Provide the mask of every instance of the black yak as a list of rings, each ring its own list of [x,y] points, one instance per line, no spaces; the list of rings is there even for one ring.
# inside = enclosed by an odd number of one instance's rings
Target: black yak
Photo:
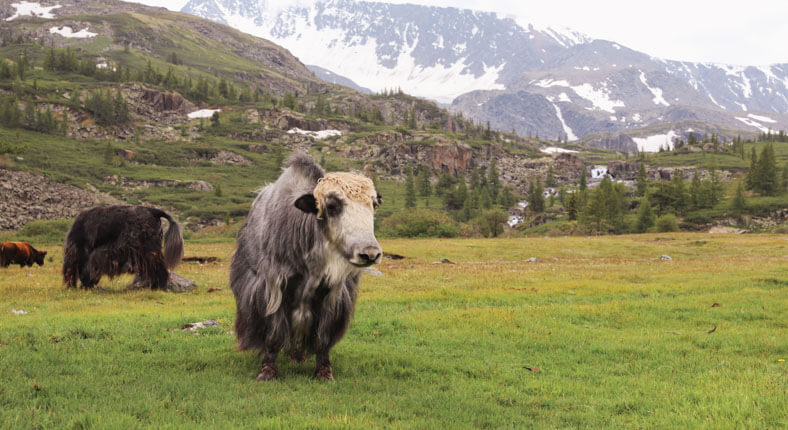
[[[235,328],[240,350],[257,348],[263,357],[258,380],[270,380],[277,377],[277,355],[285,347],[294,361],[303,362],[308,352],[316,355],[315,377],[324,380],[334,379],[328,351],[344,336],[354,309],[361,269],[380,262],[382,251],[374,235],[374,212],[381,201],[370,178],[348,173],[327,173],[307,155],[299,154],[289,158],[286,168],[276,182],[263,188],[253,203],[246,221],[238,234],[237,247],[231,264],[230,281],[237,305]]]
[[[9,241],[0,243],[0,267],[7,267],[11,264],[18,264],[22,267],[27,266],[29,267],[36,263],[41,267],[44,263],[44,259],[47,253],[46,251],[38,251],[27,242],[15,242]]]
[[[139,206],[109,206],[90,209],[79,214],[66,238],[62,273],[67,287],[76,287],[78,278],[84,288],[96,286],[103,275],[114,277],[124,273],[133,273],[154,289],[166,289],[169,274],[168,270],[178,265],[183,255],[183,242],[179,225],[171,216],[159,209]],[[162,254],[162,228],[160,218],[165,218],[169,223],[169,227],[164,238],[165,246]]]

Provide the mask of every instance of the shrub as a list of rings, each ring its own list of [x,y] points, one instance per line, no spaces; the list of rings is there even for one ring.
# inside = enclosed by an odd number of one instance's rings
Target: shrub
[[[657,232],[673,232],[678,231],[678,222],[676,216],[672,214],[667,214],[659,217],[656,222]]]
[[[496,237],[504,231],[503,225],[508,219],[508,214],[506,211],[499,209],[489,209],[484,211],[472,221],[478,228],[482,235],[486,237]]]
[[[17,239],[32,242],[57,243],[64,242],[67,233],[71,227],[73,219],[59,219],[47,221],[41,220],[32,221],[26,224],[19,230],[15,236]]]
[[[396,213],[384,219],[381,225],[380,231],[382,236],[403,237],[456,237],[459,229],[457,223],[448,216],[445,212],[428,209],[409,209],[411,210]]]

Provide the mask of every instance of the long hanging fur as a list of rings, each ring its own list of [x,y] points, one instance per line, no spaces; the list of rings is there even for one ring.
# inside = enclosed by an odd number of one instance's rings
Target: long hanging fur
[[[154,289],[165,289],[169,276],[168,268],[174,268],[181,260],[183,253],[183,242],[179,225],[166,213],[158,209],[139,206],[108,206],[90,209],[81,213],[77,218],[67,236],[64,248],[64,261],[62,271],[65,284],[69,287],[76,287],[78,279],[86,289],[95,286],[104,275],[114,277],[124,273],[134,273],[149,284]],[[162,254],[162,228],[160,218],[166,218],[170,224],[164,239],[165,249]]]
[[[298,154],[289,159],[286,168],[276,182],[263,188],[253,203],[246,221],[238,234],[236,251],[231,265],[230,282],[237,304],[235,328],[241,350],[252,348],[259,349],[262,354],[276,353],[283,347],[288,347],[294,356],[306,352],[327,351],[342,338],[347,328],[354,309],[360,272],[354,271],[347,277],[332,281],[320,272],[326,245],[322,230],[325,222],[296,208],[293,203],[302,195],[312,193],[319,180],[326,174],[309,156]],[[306,313],[298,305],[306,300],[310,304]]]

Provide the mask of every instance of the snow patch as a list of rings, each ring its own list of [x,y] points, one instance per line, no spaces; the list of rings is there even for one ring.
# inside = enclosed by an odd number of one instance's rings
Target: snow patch
[[[38,17],[40,18],[51,19],[55,17],[51,10],[62,7],[61,5],[47,6],[42,6],[40,3],[23,1],[19,3],[11,3],[11,6],[15,8],[16,10],[15,14],[5,20],[10,21],[20,17],[27,16]]]
[[[758,121],[772,123],[776,123],[776,121],[768,117],[751,114],[748,114],[748,117]]]
[[[340,136],[342,135],[341,131],[331,129],[327,130],[315,131],[310,131],[304,130],[297,128],[293,128],[286,133],[291,134],[299,134],[309,136],[314,138],[320,140],[335,136]]]
[[[541,152],[550,154],[559,153],[576,153],[579,151],[570,150],[562,148],[556,147],[548,147],[540,149]]]
[[[507,223],[511,229],[512,228],[523,222],[524,222],[524,217],[520,215],[510,215],[507,222]]]
[[[654,96],[653,100],[654,104],[659,105],[670,106],[670,104],[666,101],[662,95],[663,92],[661,88],[653,88],[648,85],[645,74],[641,69],[640,74],[640,80],[643,84]]]
[[[201,109],[187,114],[188,119],[208,118],[212,117],[214,113],[219,112],[221,112],[221,109]]]
[[[673,146],[673,139],[679,136],[675,131],[671,130],[664,134],[654,135],[643,138],[633,138],[638,147],[638,150],[642,152],[658,152],[660,148],[666,147],[672,150]]]
[[[72,28],[68,26],[61,27],[53,27],[49,29],[50,34],[58,34],[66,38],[89,38],[97,36],[98,34],[89,31],[89,27],[81,30],[77,32],[73,32]]]
[[[756,128],[762,132],[768,132],[769,128],[757,122],[750,118],[742,117],[734,117],[738,120],[748,125]]]
[[[625,107],[624,101],[618,100],[611,100],[608,90],[604,82],[600,89],[595,89],[590,83],[584,83],[580,85],[572,86],[565,80],[555,80],[548,78],[537,81],[534,85],[544,88],[549,88],[555,86],[559,86],[571,88],[578,96],[592,103],[595,109],[602,110],[611,113],[615,113],[615,107]]]
[[[560,109],[556,104],[551,102],[551,103],[555,109],[557,117],[561,123],[564,131],[566,133],[566,137],[568,141],[573,141],[579,138],[574,134],[572,129],[565,122]]]

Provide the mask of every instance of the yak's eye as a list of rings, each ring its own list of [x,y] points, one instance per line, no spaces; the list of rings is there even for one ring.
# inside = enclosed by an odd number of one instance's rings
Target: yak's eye
[[[343,207],[343,202],[338,198],[334,196],[330,196],[326,199],[325,206],[326,214],[331,217],[339,215],[342,211]]]
[[[378,193],[374,199],[373,200],[373,208],[376,209],[382,204],[382,196]]]

